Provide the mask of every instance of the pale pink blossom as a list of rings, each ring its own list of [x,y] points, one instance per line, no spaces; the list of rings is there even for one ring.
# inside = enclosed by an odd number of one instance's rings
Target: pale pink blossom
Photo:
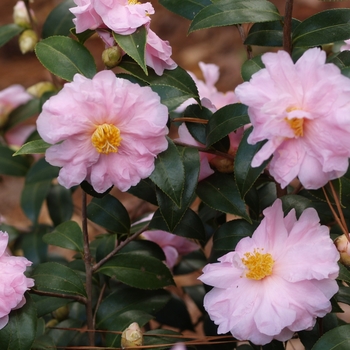
[[[72,21],[75,22],[77,34],[88,29],[108,28],[117,33],[123,35],[128,35],[133,33],[140,27],[150,22],[150,15],[154,13],[153,5],[149,2],[145,3],[141,3],[135,0],[73,0],[77,6],[69,10],[77,17]]]
[[[23,104],[27,102],[33,98],[25,89],[22,85],[15,84],[1,91],[0,92],[0,127],[4,125],[8,121],[8,116],[14,109]]]
[[[343,41],[346,43],[340,47],[340,52],[350,50],[350,39]]]
[[[138,85],[117,77],[112,71],[101,71],[95,75],[93,79],[86,78],[78,74],[74,76],[73,82],[67,83],[57,95],[52,97],[45,103],[37,121],[38,132],[45,141],[53,145],[46,152],[46,159],[50,164],[61,167],[58,179],[59,183],[67,188],[77,185],[86,179],[97,192],[103,193],[113,185],[123,191],[138,183],[141,179],[146,178],[153,172],[155,157],[161,152],[167,149],[168,144],[165,136],[168,132],[166,125],[168,118],[168,109],[160,103],[160,97],[148,87],[142,87]]]
[[[168,41],[165,41],[159,38],[156,33],[155,33],[148,27],[147,34],[146,43],[145,56],[146,64],[150,67],[154,69],[155,73],[160,76],[164,73],[164,69],[171,70],[176,69],[177,65],[171,58],[172,53],[172,49]]]
[[[277,199],[272,206],[264,210],[265,217],[251,237],[243,238],[237,245],[235,251],[228,253],[220,258],[218,263],[210,264],[204,267],[203,274],[199,278],[203,283],[215,287],[205,296],[204,305],[210,317],[218,327],[218,333],[231,332],[234,337],[240,340],[249,340],[258,345],[269,343],[273,339],[285,341],[291,338],[296,331],[313,328],[317,317],[322,317],[331,311],[330,299],[338,290],[336,279],[339,272],[338,264],[339,254],[329,235],[329,229],[325,226],[320,225],[317,212],[312,208],[306,209],[297,221],[294,208],[284,217],[281,200]]]
[[[186,350],[186,346],[182,343],[177,343],[170,349],[173,350]]]
[[[35,125],[31,124],[27,124],[21,123],[10,129],[4,134],[4,138],[8,145],[16,147],[20,147],[24,144],[27,139],[36,129]]]
[[[283,189],[297,176],[304,187],[310,189],[317,189],[324,185],[330,180],[340,177],[347,171],[350,152],[350,121],[348,117],[350,113],[350,80],[341,74],[340,69],[333,64],[326,64],[326,53],[318,48],[314,48],[306,51],[300,59],[294,64],[288,53],[281,51],[274,53],[267,53],[262,56],[262,60],[266,67],[253,75],[250,82],[246,82],[238,86],[235,91],[240,101],[248,106],[248,113],[253,126],[253,130],[248,139],[249,144],[255,144],[260,141],[267,140],[265,144],[253,159],[252,166],[257,167],[272,156],[269,166],[270,173]]]
[[[25,304],[26,300],[24,294],[30,287],[34,286],[34,280],[25,276],[24,274],[26,267],[31,265],[32,263],[23,257],[12,256],[7,252],[8,238],[8,233],[0,231],[0,309],[0,329],[5,327],[9,320],[9,313],[13,310],[20,308]]]
[[[188,72],[191,76],[195,83],[197,87],[198,91],[202,104],[213,112],[229,104],[237,103],[238,99],[233,91],[229,91],[225,93],[218,91],[215,86],[218,81],[220,76],[219,67],[214,64],[207,64],[203,62],[199,62],[199,66],[204,78],[204,81],[197,78],[192,72]],[[186,107],[192,104],[198,104],[192,97],[179,106],[176,111],[180,113],[186,109]]]

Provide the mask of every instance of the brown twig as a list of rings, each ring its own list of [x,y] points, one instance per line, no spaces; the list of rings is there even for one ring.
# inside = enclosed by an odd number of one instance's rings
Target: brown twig
[[[243,45],[246,39],[246,35],[244,29],[241,24],[239,24],[236,26],[239,32]],[[252,58],[252,51],[250,45],[246,45],[247,58],[248,60]]]
[[[68,294],[67,294],[52,292],[43,291],[35,289],[32,289],[28,292],[30,293],[39,295],[44,296],[55,297],[67,299],[71,299],[81,303],[85,304],[87,303],[87,299],[85,297]]]
[[[347,226],[346,221],[344,217],[340,202],[339,198],[337,194],[331,181],[329,181],[329,184],[331,189],[332,195],[334,199],[338,212],[339,216],[343,226],[348,233],[349,236],[349,231]]]
[[[292,53],[292,42],[291,38],[292,30],[292,20],[293,4],[293,0],[286,0],[285,12],[283,30],[283,46],[284,50],[290,54]]]

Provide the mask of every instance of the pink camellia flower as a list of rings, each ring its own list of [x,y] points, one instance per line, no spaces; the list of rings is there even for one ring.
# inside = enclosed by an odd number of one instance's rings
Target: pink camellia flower
[[[0,91],[0,127],[4,125],[8,121],[8,116],[12,110],[23,104],[27,102],[33,98],[29,93],[27,93],[23,86],[16,84]]]
[[[172,49],[168,41],[164,41],[157,36],[150,28],[148,28],[147,35],[146,44],[145,59],[147,65],[154,69],[155,73],[160,76],[164,73],[164,69],[171,70],[176,69],[177,65],[171,58],[172,53]]]
[[[5,327],[9,320],[9,313],[13,310],[22,307],[26,302],[24,294],[30,287],[34,286],[34,280],[25,276],[24,274],[26,267],[31,265],[32,263],[23,257],[12,256],[7,252],[8,238],[8,233],[0,231],[0,279],[1,283],[0,290],[0,329]]]
[[[95,75],[93,79],[86,78],[78,74],[74,76],[73,82],[67,83],[57,95],[52,97],[43,105],[43,109],[37,120],[37,129],[42,138],[47,142],[53,145],[46,152],[46,159],[50,164],[61,167],[58,179],[59,183],[67,188],[77,185],[86,179],[97,192],[103,193],[113,185],[125,192],[130,186],[136,185],[141,179],[148,177],[153,171],[155,157],[161,152],[167,149],[168,144],[166,139],[168,114],[167,107],[161,104],[159,96],[148,87],[141,87],[124,79],[117,78],[112,71],[101,71]]]
[[[235,92],[240,101],[248,106],[248,112],[253,126],[253,130],[248,139],[249,144],[255,144],[260,141],[267,140],[265,144],[253,159],[252,166],[256,167],[273,154],[269,167],[270,173],[284,189],[297,175],[304,188],[317,189],[324,185],[330,180],[340,177],[347,171],[350,154],[350,120],[348,116],[350,112],[350,80],[341,74],[340,69],[333,64],[325,64],[326,54],[317,47],[306,51],[300,59],[294,64],[288,53],[281,51],[274,53],[267,53],[262,56],[262,60],[266,67],[253,75],[250,81],[237,86]]]
[[[350,39],[344,41],[345,43],[344,45],[340,47],[340,52],[350,50]]]
[[[188,72],[196,84],[198,90],[199,96],[203,105],[208,108],[213,112],[227,105],[239,102],[238,99],[233,91],[229,91],[225,93],[218,91],[215,85],[218,82],[220,74],[218,65],[212,64],[207,64],[203,62],[199,62],[199,66],[204,77],[204,81],[197,78],[192,72]],[[192,104],[198,104],[192,97],[179,106],[176,111],[180,113],[186,109],[186,107]]]
[[[278,198],[272,206],[264,210],[265,217],[251,237],[243,238],[237,245],[235,250],[221,257],[219,262],[205,266],[199,280],[214,287],[205,297],[204,306],[210,317],[218,326],[218,333],[231,332],[233,336],[240,340],[249,340],[258,345],[269,343],[273,339],[285,341],[291,338],[294,332],[312,328],[316,322],[316,318],[325,316],[331,309],[330,299],[339,289],[335,280],[339,272],[338,264],[339,254],[330,237],[328,227],[319,225],[319,217],[313,208],[306,209],[297,221],[294,208],[283,218],[282,203]]]
[[[150,2],[145,3],[141,3],[136,0],[73,0],[77,6],[69,10],[77,17],[72,21],[75,23],[77,33],[80,33],[88,29],[108,28],[117,33],[123,35],[133,34],[137,28],[150,22],[150,15],[154,13],[154,9]]]

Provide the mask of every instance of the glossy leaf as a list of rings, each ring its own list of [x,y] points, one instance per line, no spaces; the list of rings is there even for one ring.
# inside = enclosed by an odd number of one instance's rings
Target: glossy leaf
[[[164,251],[162,249],[159,245],[151,241],[141,239],[139,240],[131,241],[120,250],[120,253],[130,253],[150,256],[162,261],[166,260],[165,259]]]
[[[31,141],[25,144],[18,150],[13,154],[15,156],[27,154],[41,154],[45,153],[47,149],[52,145],[42,140],[34,140],[36,141]]]
[[[286,195],[282,197],[281,197],[284,214],[286,215],[290,212],[288,211],[295,209],[297,217],[299,217],[305,209],[306,209],[313,206],[311,201],[299,195],[294,195],[290,194],[292,195]]]
[[[268,164],[269,159],[265,161],[258,167],[252,167],[251,163],[256,153],[260,150],[264,143],[265,142],[260,142],[254,145],[250,145],[247,140],[253,128],[249,128],[251,129],[246,130],[240,143],[236,154],[234,166],[234,171],[236,183],[243,199],[247,193],[251,188],[259,176]]]
[[[113,233],[120,234],[128,234],[130,229],[130,219],[127,211],[118,199],[109,194],[102,198],[93,198],[87,208],[87,215],[88,219],[107,229],[109,231]]]
[[[12,311],[9,316],[10,316],[8,324],[0,330],[0,348],[5,350],[30,350],[36,336],[37,318],[35,305],[28,294],[24,297],[26,298],[26,302],[23,307]]]
[[[142,179],[136,186],[132,186],[127,192],[131,193],[131,194],[148,202],[152,204],[157,205],[156,191],[156,187],[154,183],[148,178],[144,179]]]
[[[123,254],[117,254],[103,265],[98,271],[111,277],[114,277],[118,280],[132,287],[143,289],[157,289],[174,284],[171,273],[164,263],[159,260],[149,256],[130,253]]]
[[[60,322],[54,327],[59,328],[64,328],[62,329],[52,329],[48,330],[47,334],[55,341],[55,346],[63,348],[67,347],[78,333],[78,331],[76,330],[69,330],[69,328],[79,328],[83,326],[82,321],[75,319],[67,319]]]
[[[174,265],[173,272],[174,276],[181,275],[192,273],[196,271],[201,271],[203,268],[207,263],[207,259],[205,255],[202,250],[198,249],[198,250],[190,253],[184,256],[182,256],[178,264]]]
[[[83,234],[81,229],[79,225],[74,221],[66,221],[56,227],[52,232],[46,234],[43,238],[44,242],[51,245],[57,246],[68,249],[80,252],[83,252]]]
[[[49,297],[40,295],[32,294],[31,296],[33,300],[36,304],[38,317],[41,317],[46,315],[56,310],[61,307],[66,305],[71,302],[71,300],[63,298]]]
[[[0,174],[14,176],[25,176],[30,166],[29,159],[21,156],[19,157],[15,157],[13,156],[15,152],[11,149],[5,146],[0,144]]]
[[[250,218],[247,214],[244,201],[242,200],[233,176],[230,174],[216,173],[200,182],[197,187],[197,194],[204,203],[213,208],[220,211],[233,214],[241,217],[250,222]]]
[[[223,0],[219,0],[200,11],[194,18],[189,29],[190,33],[197,30],[207,28],[225,26],[246,23],[253,23],[273,21],[282,19],[276,7],[270,2],[262,0],[241,1]]]
[[[249,81],[251,78],[253,74],[257,72],[263,68],[265,68],[265,66],[261,59],[261,55],[258,55],[251,59],[244,62],[241,68],[241,75],[244,81]]]
[[[72,20],[76,17],[68,10],[76,5],[73,0],[66,0],[53,9],[47,17],[42,30],[42,38],[44,39],[50,36],[59,35],[63,35],[68,36],[70,33],[70,29],[75,26]]]
[[[323,350],[327,349],[338,350],[348,350],[350,347],[350,325],[344,325],[333,329],[323,335],[316,343],[311,350]]]
[[[127,35],[121,35],[113,32],[113,36],[118,45],[122,48],[123,51],[137,62],[147,76],[148,74],[145,59],[146,38],[147,32],[146,34],[146,29],[144,26],[140,26],[133,34]]]
[[[293,47],[313,46],[312,47],[325,44],[332,43],[336,41],[345,40],[349,39],[350,25],[349,19],[350,15],[350,9],[341,8],[343,9],[333,9],[320,12],[306,19],[298,25],[293,34]]]
[[[167,224],[169,232],[173,232],[176,227],[181,220],[187,209],[193,201],[198,180],[200,164],[199,155],[197,150],[185,147],[181,147],[179,150],[182,161],[184,167],[185,175],[184,189],[181,198],[179,207],[164,193],[159,189],[156,191],[159,208],[162,215]]]
[[[184,189],[185,177],[185,173],[184,166],[182,161],[181,156],[177,148],[172,141],[168,138],[168,146],[167,150],[159,154],[156,159],[155,164],[155,168],[150,177],[151,180],[172,200],[177,207],[181,207],[182,194]]]
[[[0,26],[0,47],[4,45],[14,37],[17,35],[18,35],[25,29],[13,23],[12,24],[8,24],[6,25]]]
[[[38,265],[31,274],[31,277],[35,279],[35,288],[39,290],[43,291],[66,294],[73,295],[86,296],[85,288],[78,274],[73,270],[61,264],[53,262],[49,262]]]
[[[211,146],[215,143],[219,141],[229,134],[230,132],[234,131],[250,122],[247,112],[247,106],[240,103],[228,105],[220,109],[211,116],[207,125],[207,147]]]
[[[340,263],[338,263],[339,267],[339,274],[337,278],[338,280],[343,281],[349,284],[350,284],[350,272],[345,266]]]
[[[210,0],[181,0],[181,4],[179,7],[179,3],[178,0],[159,0],[159,3],[169,10],[177,14],[190,20],[194,18],[196,14],[204,8],[212,3]]]
[[[161,329],[155,329],[144,333],[145,337],[144,338],[144,345],[150,347],[148,348],[156,350],[171,349],[167,346],[161,347],[162,344],[172,344],[184,342],[191,339],[188,339],[184,338],[182,334],[171,330],[169,329],[163,329],[159,328]],[[157,345],[156,347],[152,348],[150,346],[153,345]]]
[[[72,81],[75,74],[78,73],[91,79],[96,73],[96,67],[93,56],[91,54],[82,44],[68,37],[60,36],[52,36],[42,40],[36,45],[35,52],[42,65],[53,74],[68,81]]]
[[[275,21],[260,23],[256,23],[252,26],[244,43],[246,45],[268,46],[273,47],[283,47],[283,25],[281,20],[277,20],[279,21]],[[292,18],[292,32],[297,26],[297,25],[301,23],[299,20]]]
[[[350,51],[346,50],[344,51],[339,53],[339,54],[332,56],[328,62],[333,63],[338,66],[341,70],[341,73],[346,76],[349,77],[350,77]]]
[[[161,76],[158,76],[153,70],[149,69],[149,73],[147,76],[138,64],[130,58],[124,57],[119,66],[132,75],[148,84],[156,92],[160,95],[161,101],[164,104],[168,107],[169,111],[173,110],[179,106],[183,102],[191,98],[195,98],[199,104],[200,102],[196,85],[190,75],[183,69],[179,67],[173,70],[165,70]]]
[[[26,177],[25,182],[24,188],[21,195],[21,206],[23,210],[30,220],[34,223],[36,223],[43,203],[50,189],[52,180],[58,176],[59,168],[52,166],[48,163],[42,158],[30,168]]]

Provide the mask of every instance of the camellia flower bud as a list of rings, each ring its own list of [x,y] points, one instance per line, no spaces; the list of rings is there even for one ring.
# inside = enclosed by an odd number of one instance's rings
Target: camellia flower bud
[[[347,266],[350,266],[350,247],[348,238],[344,234],[336,238],[334,242],[340,254],[340,262]]]
[[[31,28],[31,24],[30,17],[29,17],[27,9],[24,2],[22,1],[18,1],[14,7],[13,10],[13,19],[14,23],[20,26],[28,29]],[[33,11],[31,9],[30,11],[32,19],[36,20],[35,19],[35,16]]]
[[[120,62],[122,58],[123,52],[119,46],[113,46],[106,49],[102,52],[102,60],[106,67],[111,68],[112,68],[118,65]]]
[[[143,335],[141,330],[139,326],[136,322],[133,322],[133,323],[129,325],[129,327],[125,329],[122,333],[121,340],[121,345],[123,349],[136,347],[144,345],[143,344]]]
[[[35,46],[38,41],[38,38],[36,33],[31,29],[26,29],[28,30],[23,31],[19,38],[19,46],[22,53],[23,54],[28,53],[26,52],[31,52],[33,51]]]
[[[48,92],[57,90],[56,89],[56,88],[51,82],[45,81],[47,82],[40,82],[33,85],[28,88],[27,87],[27,92],[33,96],[39,98],[45,93]]]

